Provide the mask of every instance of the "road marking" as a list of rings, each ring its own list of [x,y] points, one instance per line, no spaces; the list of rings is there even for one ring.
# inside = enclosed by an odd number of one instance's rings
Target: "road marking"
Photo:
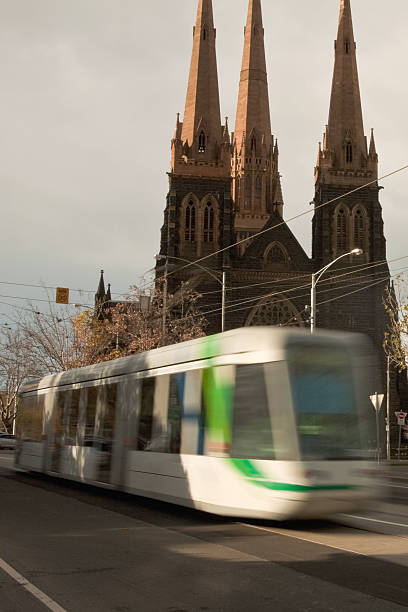
[[[396,485],[388,484],[384,486],[387,486],[385,487],[399,488],[404,489],[408,489],[408,486],[402,485]]]
[[[356,551],[350,548],[344,548],[308,538],[306,535],[297,535],[283,531],[277,530],[270,528],[266,528],[246,523],[238,523],[240,525],[279,535],[285,536],[305,542],[313,543],[322,546],[358,555],[368,557],[366,556],[371,556],[365,553]]]
[[[40,590],[31,583],[8,564],[4,560],[0,558],[0,568],[25,589],[29,592],[49,609],[53,612],[67,612],[66,610]]]
[[[355,515],[344,514],[343,516],[350,518],[354,518],[356,519],[369,521],[383,524],[402,527],[408,528],[408,524],[406,524],[381,520],[372,518],[359,516]]]

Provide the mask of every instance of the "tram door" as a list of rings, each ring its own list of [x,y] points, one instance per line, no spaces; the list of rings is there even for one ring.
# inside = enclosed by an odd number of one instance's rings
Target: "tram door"
[[[98,438],[99,454],[97,480],[103,483],[111,484],[111,475],[113,455],[114,438],[116,415],[116,410],[117,390],[118,386],[115,382],[114,384],[105,385],[99,389],[97,422],[98,422],[99,433]]]
[[[52,435],[51,456],[50,470],[53,472],[59,472],[61,468],[61,456],[64,443],[64,406],[67,392],[57,392],[55,401],[56,403],[54,419]]]

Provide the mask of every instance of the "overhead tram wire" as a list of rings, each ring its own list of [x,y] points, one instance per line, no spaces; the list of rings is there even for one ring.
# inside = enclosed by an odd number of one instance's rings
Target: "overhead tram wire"
[[[243,300],[238,300],[238,303],[232,304],[229,301],[229,305],[236,305],[247,304],[258,301],[261,299],[265,299],[272,296],[282,294],[287,294],[297,290],[310,287],[310,283],[305,284],[289,288],[281,291],[268,294],[269,293],[263,294]],[[354,273],[356,271],[351,271],[342,274],[325,278],[322,283],[332,282],[337,279]],[[378,266],[382,266],[386,265],[383,261],[382,262],[370,264],[367,268],[368,269]],[[228,304],[225,308],[225,310],[229,309]],[[359,271],[365,271],[363,269]],[[220,311],[220,308],[216,309]]]
[[[363,264],[359,264],[352,266],[343,267],[336,269],[336,271],[349,270],[342,274],[325,278],[319,283],[322,284],[330,282],[351,274],[356,274],[372,268],[391,264],[408,258],[408,255],[390,260],[381,260],[377,262],[373,262],[367,265]],[[276,279],[272,281],[268,281],[268,284],[284,283],[301,278],[311,276],[311,273],[284,279]],[[269,294],[258,294],[258,297],[250,298],[249,301],[254,301],[257,299],[265,298],[276,294]],[[302,288],[308,287],[309,284],[305,285],[302,285],[287,289],[283,292],[286,293]],[[246,300],[243,301],[239,299],[237,300],[228,300],[229,304],[233,304],[234,302],[241,303],[246,303]],[[241,289],[246,288],[251,288],[260,285],[257,283],[241,287]],[[203,296],[218,292],[205,292],[201,294]],[[229,292],[235,288],[228,288],[228,292]],[[355,268],[357,269],[350,270],[350,268]],[[402,268],[400,269],[404,270],[407,268]]]
[[[312,213],[319,209],[324,207],[372,185],[377,183],[398,173],[408,169],[408,164],[399,168],[361,186],[347,192],[328,201],[316,206],[312,209],[308,209],[292,217],[287,220],[283,220],[271,227],[262,230],[246,238],[240,240],[234,243],[182,266],[175,270],[170,271],[167,273],[167,277],[188,268],[217,255],[227,251],[246,242],[251,241],[258,237],[283,225],[285,225],[301,217]],[[156,282],[164,279],[164,276],[156,279]]]
[[[375,282],[364,286],[351,292],[340,295],[330,299],[329,301],[334,301],[336,300],[369,288],[372,286],[386,282],[390,278],[388,275]],[[272,300],[262,303],[262,305],[276,304],[288,302],[286,298],[278,300]],[[310,298],[310,292],[299,295],[295,296],[290,299],[297,300],[303,298]],[[233,308],[228,312],[239,312],[244,310],[248,310],[248,306],[244,306],[239,308]],[[203,312],[203,316],[210,314],[218,313],[220,309],[219,308],[211,311]],[[342,289],[337,287],[338,288],[327,289],[327,291],[333,291]],[[319,305],[326,302],[320,302],[316,305]],[[184,319],[190,318],[187,315]],[[350,285],[353,286],[357,283]]]
[[[281,295],[286,295],[298,290],[310,288],[310,283],[299,285],[294,287],[290,287],[278,292],[258,294],[257,296],[243,300],[229,301],[225,308],[230,312],[234,312],[249,309],[249,305],[243,308],[235,309],[234,307],[270,298]],[[350,275],[377,267],[391,264],[408,258],[408,255],[390,260],[383,260],[366,265],[360,263],[359,266],[365,266],[357,270],[349,270],[340,275],[330,276],[322,279],[320,285],[327,283],[337,282],[337,280]],[[218,307],[205,312],[204,310],[203,315],[218,313],[222,310]],[[338,286],[330,289],[323,289],[323,292],[334,290],[341,290],[342,286]],[[310,293],[299,296],[289,296],[293,300],[308,296]],[[355,281],[347,286],[354,286],[368,281]],[[377,273],[373,273],[369,275],[364,275],[363,279],[368,279]],[[398,274],[387,275],[386,279],[398,276]],[[339,270],[347,270],[347,267],[343,267]],[[279,303],[280,301],[273,300],[274,303]],[[405,270],[408,268],[402,268],[399,270]],[[171,309],[170,305],[167,310]],[[286,301],[286,298],[281,301]],[[273,303],[271,302],[263,302],[266,303]]]
[[[231,312],[235,312],[248,309],[249,305],[238,309],[236,307],[250,302],[263,300],[281,295],[286,295],[289,293],[302,289],[310,288],[310,284],[289,288],[285,290],[268,294],[259,295],[258,297],[232,304],[225,307]],[[350,287],[358,285],[362,283],[367,283],[370,277],[375,276],[375,274],[365,275],[363,280],[357,281],[359,280],[354,281],[348,285]],[[345,287],[344,285],[340,286],[323,289],[323,292],[338,291]],[[390,275],[388,274],[380,279],[379,282],[383,282],[391,278],[398,276],[400,272]],[[338,277],[346,276],[346,274],[322,280],[322,284],[324,283],[336,281]],[[217,308],[201,313],[204,315],[212,314],[220,311],[222,309],[218,307]],[[302,295],[291,297],[292,300],[298,299],[309,296],[309,292]],[[286,298],[282,300],[271,300],[271,302],[264,302],[264,304],[272,303],[278,303],[286,301]],[[402,270],[406,270],[407,268],[402,268]],[[403,259],[406,257],[398,258],[399,259]],[[385,265],[382,262],[381,265]]]

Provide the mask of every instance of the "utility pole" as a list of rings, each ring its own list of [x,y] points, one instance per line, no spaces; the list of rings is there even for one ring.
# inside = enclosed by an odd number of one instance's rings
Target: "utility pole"
[[[162,329],[163,339],[164,339],[166,327],[166,322],[167,300],[167,296],[168,284],[167,280],[168,264],[168,258],[166,255],[165,262],[164,280],[163,287],[163,300],[162,323]]]
[[[225,326],[225,302],[226,282],[226,273],[227,272],[223,271],[222,276],[222,316],[221,327],[221,331],[224,332]]]
[[[350,255],[359,255],[363,254],[363,250],[359,248],[355,248],[349,252],[343,254],[338,257],[319,270],[315,273],[312,273],[311,282],[311,300],[310,323],[310,330],[312,334],[315,331],[316,323],[316,285],[322,276],[330,267],[341,259]]]
[[[390,358],[391,357],[387,356],[387,377],[386,384],[387,382],[386,389],[387,398],[386,409],[386,433],[387,455],[387,460],[390,461],[390,403]]]

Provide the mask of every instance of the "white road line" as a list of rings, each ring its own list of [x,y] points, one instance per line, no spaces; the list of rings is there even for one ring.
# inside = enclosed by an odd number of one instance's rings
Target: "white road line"
[[[408,524],[406,522],[405,524],[401,523],[386,521],[372,518],[359,516],[355,515],[344,514],[343,516],[348,517],[346,518],[351,518],[368,521],[389,525],[403,527],[408,528]]]
[[[388,484],[384,486],[394,488],[408,489],[408,486],[402,485],[398,485]]]
[[[27,580],[13,568],[2,559],[0,557],[0,569],[4,570],[7,574],[48,608],[50,610],[53,612],[67,612],[66,610]]]
[[[315,540],[309,538],[304,535],[297,535],[274,529],[270,528],[266,528],[246,523],[238,523],[240,525],[279,535],[288,537],[310,543],[318,544],[318,545],[346,552],[355,554],[361,556],[371,556],[367,554],[362,552],[356,551],[350,548],[345,548],[341,547]]]

